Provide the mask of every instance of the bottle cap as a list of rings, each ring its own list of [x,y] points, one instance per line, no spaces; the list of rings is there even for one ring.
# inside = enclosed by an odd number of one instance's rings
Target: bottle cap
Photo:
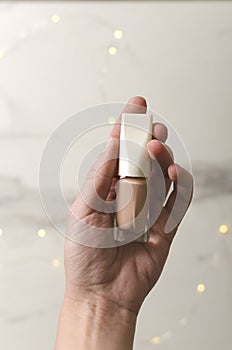
[[[152,139],[152,115],[146,114],[133,114],[123,113],[121,121],[120,141],[119,160],[119,175],[122,177],[149,177],[151,169],[151,161],[148,153],[146,147],[147,143]]]

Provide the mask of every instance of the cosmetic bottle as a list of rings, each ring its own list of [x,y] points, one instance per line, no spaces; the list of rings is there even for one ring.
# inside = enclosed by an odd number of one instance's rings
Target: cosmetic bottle
[[[119,156],[119,179],[117,184],[116,211],[116,219],[117,229],[116,240],[121,241],[133,241],[134,236],[134,241],[145,242],[149,240],[149,229],[148,225],[149,217],[149,180],[151,168],[151,161],[146,148],[147,143],[152,139],[152,116],[147,114],[133,114],[123,113],[121,121],[120,143]]]

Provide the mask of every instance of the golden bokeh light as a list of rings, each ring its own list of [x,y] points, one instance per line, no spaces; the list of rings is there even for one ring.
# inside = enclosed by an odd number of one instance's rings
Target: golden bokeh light
[[[122,30],[118,29],[117,28],[114,32],[114,37],[117,39],[121,39],[123,35],[123,34]]]
[[[156,345],[161,343],[161,338],[157,336],[153,338],[152,337],[151,341],[153,344],[157,344]]]
[[[204,292],[206,288],[204,284],[202,283],[201,283],[197,285],[197,292],[199,293],[203,293]]]
[[[55,22],[55,24],[59,22],[60,20],[60,16],[57,15],[53,15],[51,19],[54,24]]]
[[[228,233],[229,229],[227,225],[224,224],[220,225],[219,230],[219,231],[221,234],[225,234]]]
[[[52,261],[52,265],[55,267],[59,267],[61,264],[61,263],[59,259],[53,259]]]
[[[37,233],[38,237],[43,238],[46,236],[46,231],[43,229],[39,229]]]
[[[117,52],[117,48],[113,46],[111,47],[110,47],[108,51],[110,55],[115,55]]]
[[[5,52],[4,51],[0,49],[0,59],[4,58],[5,54]]]

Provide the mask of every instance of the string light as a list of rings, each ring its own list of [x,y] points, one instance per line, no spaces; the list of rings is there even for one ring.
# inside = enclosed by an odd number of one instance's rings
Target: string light
[[[198,284],[197,287],[197,292],[199,293],[203,293],[205,290],[205,286],[202,282],[201,284]]]
[[[60,21],[60,16],[56,15],[53,15],[51,21],[52,19],[52,22],[56,24],[57,23]]]
[[[157,345],[161,343],[161,338],[157,336],[151,339],[151,343]]]
[[[0,49],[0,59],[2,59],[4,57],[5,53],[4,51]]]
[[[59,267],[61,264],[59,259],[53,259],[52,261],[52,265],[55,267]]]
[[[46,236],[46,231],[43,229],[39,229],[37,233],[38,237],[43,238]]]
[[[117,52],[117,48],[113,46],[111,47],[110,47],[108,51],[110,55],[115,55]]]
[[[114,124],[116,121],[115,117],[111,116],[108,118],[108,123],[110,124]]]
[[[121,39],[123,35],[123,34],[122,30],[117,29],[117,30],[114,31],[114,37],[117,39]]]
[[[220,224],[219,231],[221,234],[225,234],[228,233],[228,229],[229,230],[227,225],[223,224],[221,226]]]
[[[4,229],[0,228],[0,237],[3,236],[3,230]]]

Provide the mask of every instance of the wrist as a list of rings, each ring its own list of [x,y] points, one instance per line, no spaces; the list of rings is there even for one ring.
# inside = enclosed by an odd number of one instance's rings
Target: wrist
[[[136,324],[136,314],[129,310],[122,308],[115,303],[106,299],[86,294],[85,296],[73,297],[65,296],[60,316],[56,350],[73,350],[75,349],[82,350],[86,349],[91,350],[103,350],[107,349],[116,350],[129,350],[133,348],[133,342]]]

